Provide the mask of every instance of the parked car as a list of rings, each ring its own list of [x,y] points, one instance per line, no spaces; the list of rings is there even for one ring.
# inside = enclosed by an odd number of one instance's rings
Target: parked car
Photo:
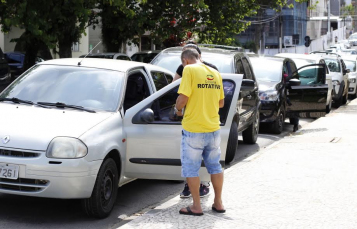
[[[351,43],[352,46],[356,46],[357,44],[357,33],[352,33],[354,34],[350,35],[348,39],[349,43]]]
[[[5,55],[5,57],[9,65],[11,70],[12,80],[16,78],[28,69],[25,68],[24,60],[25,62],[25,55],[24,53],[16,52],[6,52]],[[45,61],[42,58],[37,56],[35,62],[36,64]]]
[[[333,54],[329,53],[329,54],[322,55],[322,56],[325,60],[327,66],[328,66],[330,73],[332,77],[333,91],[334,89],[335,94],[333,97],[333,106],[337,108],[346,103],[348,99],[348,91],[349,85],[348,76],[349,70],[346,69],[346,66],[343,60],[340,55]]]
[[[132,61],[144,62],[145,63],[150,63],[155,56],[162,51],[160,50],[150,50],[146,51],[141,51],[134,53],[131,57]]]
[[[100,218],[109,216],[117,195],[117,188],[137,178],[178,180],[182,180],[180,169],[180,143],[182,128],[180,120],[173,115],[173,108],[176,102],[178,89],[181,79],[169,84],[167,77],[173,78],[173,73],[158,66],[137,62],[113,60],[68,58],[52,60],[37,64],[22,75],[0,94],[1,117],[0,122],[0,169],[0,193],[63,199],[82,199],[82,205],[88,215]],[[224,163],[226,148],[231,146],[227,144],[232,137],[231,127],[238,108],[238,96],[242,81],[242,75],[222,74],[225,94],[225,107],[220,110],[221,132],[221,162]],[[207,180],[208,174],[203,167],[199,173]],[[245,88],[250,90],[255,86],[251,84]]]
[[[243,138],[243,142],[250,144],[256,143],[259,131],[259,112],[261,104],[258,95],[258,85],[248,57],[245,53],[239,52],[235,52],[218,48],[210,48],[200,47],[202,59],[209,63],[213,63],[218,69],[220,73],[243,74],[243,80],[241,90],[239,93],[239,100],[237,112],[234,116],[230,117],[231,125],[230,136],[233,137],[229,139],[227,149],[225,162],[228,163],[234,159],[237,143],[238,145],[238,133],[242,133]],[[152,60],[151,64],[166,68],[172,72],[176,72],[176,70],[181,63],[181,57],[182,47],[174,47],[166,49],[161,52]]]
[[[346,68],[350,71],[348,75],[349,86],[348,91],[348,95],[350,99],[355,99],[357,94],[357,72],[356,68],[357,60],[356,56],[342,56],[342,58],[345,64],[346,64]]]
[[[97,53],[91,54],[91,53],[89,54],[82,55],[78,58],[96,58],[111,59],[122,60],[126,60],[131,61],[131,58],[127,55],[123,53]]]
[[[0,49],[0,83],[1,89],[0,91],[5,87],[11,83],[11,71],[6,59],[3,52],[1,48]]]
[[[335,49],[337,53],[338,52],[341,52],[343,48],[344,49],[345,48],[343,44],[333,44],[335,45],[331,45],[330,48],[331,49]]]
[[[347,40],[342,40],[338,42],[338,44],[342,44],[343,45],[345,49],[350,49],[351,47],[351,43]]]
[[[331,111],[333,100],[332,98],[335,96],[335,91],[333,90],[332,79],[332,75],[329,70],[324,59],[319,55],[307,55],[303,54],[287,53],[280,53],[275,55],[275,56],[284,57],[292,59],[295,63],[297,68],[301,68],[303,66],[313,64],[321,64],[325,65],[326,77],[326,81],[324,83],[328,85],[328,90],[326,104],[326,113],[328,113]],[[302,80],[302,84],[304,84],[304,80]]]
[[[317,63],[312,63],[298,69],[292,59],[281,57],[261,57],[257,55],[249,55],[255,74],[259,83],[259,96],[262,103],[260,119],[260,122],[270,124],[272,133],[279,134],[283,131],[285,118],[304,117],[321,117],[325,115],[326,109],[326,102],[328,87],[325,83],[325,76],[326,65]]]

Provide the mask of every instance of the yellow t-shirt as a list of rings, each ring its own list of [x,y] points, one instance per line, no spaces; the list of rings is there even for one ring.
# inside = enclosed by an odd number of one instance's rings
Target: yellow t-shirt
[[[219,104],[219,100],[224,99],[224,94],[222,78],[219,72],[214,69],[203,64],[192,64],[184,67],[181,83],[177,94],[183,94],[189,98],[185,108],[182,124],[184,130],[195,133],[204,133],[216,131],[220,129]]]

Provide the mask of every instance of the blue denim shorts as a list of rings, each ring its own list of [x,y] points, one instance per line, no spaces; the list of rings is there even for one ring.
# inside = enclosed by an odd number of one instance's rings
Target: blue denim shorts
[[[207,170],[209,174],[217,174],[222,172],[222,168],[220,162],[221,151],[220,146],[221,139],[220,136],[220,129],[214,132],[206,133],[194,133],[183,130],[182,132],[181,151],[181,161],[182,165],[181,176],[184,177],[199,177],[199,170],[203,159]]]

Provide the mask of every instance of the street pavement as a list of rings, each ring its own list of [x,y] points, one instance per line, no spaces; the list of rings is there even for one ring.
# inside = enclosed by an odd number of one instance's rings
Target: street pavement
[[[304,126],[301,130],[286,137],[225,170],[225,177],[223,195],[223,199],[227,212],[223,214],[215,213],[211,210],[214,196],[213,194],[201,199],[205,216],[198,217],[181,215],[178,213],[179,209],[187,206],[191,203],[191,199],[181,199],[177,196],[165,202],[142,215],[138,214],[123,220],[120,229],[141,228],[196,228],[320,228],[357,228],[357,199],[355,193],[357,193],[357,146],[356,142],[357,126],[356,120],[357,100],[353,100],[347,106],[343,106],[324,117]]]

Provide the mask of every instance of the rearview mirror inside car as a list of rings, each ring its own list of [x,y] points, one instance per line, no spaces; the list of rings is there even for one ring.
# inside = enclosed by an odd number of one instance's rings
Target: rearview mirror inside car
[[[255,86],[255,82],[252,80],[248,79],[244,79],[242,80],[241,91],[249,91],[254,90]]]

